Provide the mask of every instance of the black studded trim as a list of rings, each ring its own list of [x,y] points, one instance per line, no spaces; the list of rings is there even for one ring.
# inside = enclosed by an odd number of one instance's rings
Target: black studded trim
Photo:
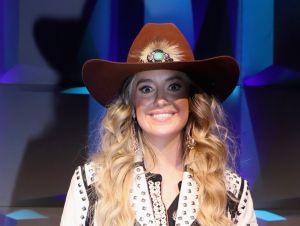
[[[83,165],[81,168],[82,173],[82,177],[84,184],[85,188],[88,188],[87,180],[86,175],[85,168]]]
[[[93,185],[91,185],[89,189],[87,191],[89,202],[90,203],[87,212],[86,225],[89,226],[93,226],[94,224],[94,218],[95,208],[97,201],[97,197],[95,189]]]
[[[227,208],[226,206],[227,211],[230,216],[231,220],[234,220],[237,214],[238,208],[238,204],[240,203],[235,201],[237,200],[233,200],[231,196],[227,195]]]
[[[246,206],[248,191],[247,192],[248,186],[246,181],[236,174],[229,171],[227,171],[225,175],[226,179],[227,199],[227,205],[226,210],[227,208],[228,217],[230,217],[234,224],[238,224],[238,217],[241,215],[244,210]]]
[[[134,168],[140,167],[140,166],[144,168],[142,169],[145,169],[144,164],[144,162],[142,161],[138,162],[135,162],[134,164]]]
[[[75,173],[76,182],[77,186],[76,187],[76,191],[77,191],[81,201],[81,205],[82,211],[79,217],[80,221],[80,226],[81,226],[85,225],[86,219],[87,216],[86,211],[89,205],[87,197],[86,188],[84,180],[83,169],[84,168],[80,166],[76,168]]]
[[[135,226],[141,226],[141,225],[136,219],[134,225]]]
[[[245,183],[245,182],[242,178],[241,183],[241,185],[238,196],[238,200],[241,200],[242,194],[245,188],[244,189]]]
[[[238,210],[237,214],[240,215],[244,212],[247,204],[249,193],[250,193],[247,181],[244,181],[243,186],[243,188],[241,192],[240,202],[239,203]]]
[[[87,211],[86,216],[85,226],[93,226],[94,224],[94,214],[95,206],[97,202],[97,198],[96,191],[94,185],[94,180],[95,174],[93,168],[89,166],[91,164],[89,163],[88,163],[81,167],[82,169],[82,176],[85,188],[89,202],[89,205],[87,209],[83,209],[83,211]]]

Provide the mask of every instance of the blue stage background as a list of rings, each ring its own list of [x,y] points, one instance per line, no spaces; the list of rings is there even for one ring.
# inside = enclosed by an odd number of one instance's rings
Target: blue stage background
[[[133,39],[145,22],[173,22],[180,28],[193,48],[197,60],[218,55],[230,55],[236,58],[240,64],[241,76],[239,83],[234,92],[224,104],[232,123],[233,130],[239,144],[240,152],[237,161],[237,171],[250,182],[256,209],[300,208],[300,182],[299,178],[300,140],[300,64],[298,55],[300,51],[300,1],[294,0],[283,1],[275,0],[164,0],[134,0],[130,1],[114,0],[25,0],[0,0],[0,206],[62,206],[72,173],[76,166],[86,160],[94,151],[99,138],[97,134],[98,125],[105,109],[97,104],[82,88],[81,67],[85,59],[96,58],[119,61],[126,61],[127,53]]]

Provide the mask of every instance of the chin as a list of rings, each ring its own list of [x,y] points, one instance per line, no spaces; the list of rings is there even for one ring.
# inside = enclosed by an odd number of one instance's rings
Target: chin
[[[170,129],[162,128],[160,129],[152,129],[148,131],[144,131],[145,134],[149,134],[151,136],[161,138],[159,137],[163,138],[171,136],[176,136],[181,134],[183,129],[184,128],[180,129]]]

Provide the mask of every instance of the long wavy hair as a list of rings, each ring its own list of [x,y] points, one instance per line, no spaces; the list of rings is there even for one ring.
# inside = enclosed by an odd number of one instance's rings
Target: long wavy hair
[[[185,148],[184,157],[185,166],[192,175],[199,186],[200,208],[197,216],[197,220],[201,225],[210,226],[233,225],[227,216],[226,208],[227,204],[227,198],[224,173],[227,168],[229,160],[232,156],[228,150],[228,143],[232,143],[227,127],[225,125],[225,116],[221,105],[215,97],[209,95],[198,89],[192,93],[189,101],[190,111],[188,122],[183,132],[185,138],[189,136],[194,139],[195,145],[191,148]],[[131,96],[132,96],[134,77],[131,77],[125,84],[120,96],[110,104],[100,126],[101,140],[97,153],[94,155],[92,160],[96,166],[96,176],[95,189],[98,197],[98,201],[95,207],[95,220],[99,226],[130,226],[134,225],[135,218],[134,213],[130,205],[129,194],[132,182],[134,165],[133,134],[132,126],[134,122],[132,116],[134,109]],[[153,158],[155,158],[154,153],[150,153]]]

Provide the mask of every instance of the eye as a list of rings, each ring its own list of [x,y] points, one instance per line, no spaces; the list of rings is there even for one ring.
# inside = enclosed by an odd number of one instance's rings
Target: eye
[[[143,94],[147,94],[153,91],[153,88],[150,86],[141,86],[143,87],[139,88],[139,92],[140,90]]]
[[[171,91],[174,91],[172,92],[180,90],[182,86],[180,85],[182,84],[176,83],[171,83],[173,84],[169,85],[168,89]]]

